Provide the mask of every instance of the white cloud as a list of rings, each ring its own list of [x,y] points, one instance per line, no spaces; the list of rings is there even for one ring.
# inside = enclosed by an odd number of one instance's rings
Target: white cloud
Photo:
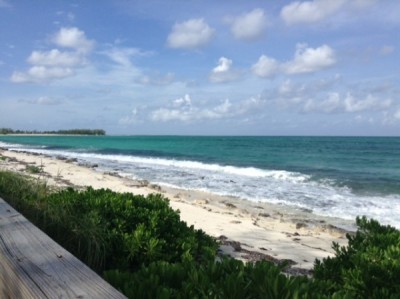
[[[331,113],[339,110],[343,105],[339,94],[335,92],[329,94],[327,98],[323,100],[317,100],[309,99],[304,103],[304,107],[303,108],[305,112],[311,112],[315,111],[318,112]]]
[[[289,25],[293,25],[299,23],[312,23],[323,20],[328,17],[337,12],[346,2],[345,0],[314,0],[312,1],[296,1],[289,4],[283,7],[280,14],[285,23]]]
[[[353,96],[351,94],[347,94],[347,95],[343,102],[344,106],[344,110],[347,112],[358,112],[368,110],[381,110],[388,109],[392,104],[392,100],[388,99],[384,100],[381,100],[371,95],[367,95],[364,99],[357,99]]]
[[[211,104],[207,107],[196,105],[187,93],[184,97],[171,101],[170,105],[154,110],[150,114],[150,120],[157,122],[167,122],[176,121],[188,123],[193,122],[209,120],[227,119],[231,119],[238,116],[247,114],[253,111],[260,111],[260,107],[266,102],[258,98],[251,98],[234,104],[228,98],[216,105]]]
[[[283,66],[285,73],[290,74],[305,73],[314,72],[326,68],[335,64],[336,62],[335,53],[333,49],[326,45],[321,46],[317,48],[306,48],[305,45],[298,45],[296,51],[295,56],[293,60],[286,63]]]
[[[215,83],[219,83],[228,82],[236,80],[239,76],[239,72],[231,68],[233,63],[230,59],[223,57],[221,57],[218,62],[218,64],[212,71],[209,77],[210,81]]]
[[[216,106],[211,108],[205,107],[198,107],[193,104],[190,95],[187,94],[183,97],[172,101],[169,108],[160,108],[155,110],[151,112],[150,116],[151,120],[158,122],[167,122],[172,121],[191,122],[196,121],[218,119],[225,118],[231,116],[231,111],[232,105],[228,99]]]
[[[257,62],[257,63],[253,65],[251,69],[254,74],[260,77],[264,77],[265,78],[270,77],[274,75],[278,72],[279,68],[279,63],[274,59],[264,55],[262,55]]]
[[[336,62],[335,51],[329,46],[325,45],[315,48],[310,48],[303,44],[297,45],[295,54],[293,59],[284,63],[278,61],[265,55],[260,56],[260,57],[256,63],[252,65],[251,70],[254,75],[264,78],[267,78],[279,73],[290,74],[294,74],[307,73],[319,71],[335,64]]]
[[[86,58],[95,43],[87,39],[83,31],[76,28],[61,28],[55,35],[52,41],[59,46],[71,48],[75,51],[61,51],[58,49],[54,49],[47,51],[33,51],[26,61],[33,65],[25,72],[15,71],[10,78],[13,83],[45,83],[53,80],[66,78],[74,75],[76,70],[86,64]]]
[[[237,17],[232,21],[231,30],[235,38],[239,39],[250,40],[254,40],[258,39],[264,35],[267,23],[264,13],[263,9],[256,9],[246,14],[240,15],[242,16]]]
[[[54,79],[60,79],[68,77],[74,75],[74,71],[70,68],[53,67],[37,66],[33,66],[26,72],[14,72],[11,77],[11,81],[15,83],[25,83],[29,82],[34,83],[48,82]]]
[[[191,99],[189,95],[187,93],[183,98],[179,98],[173,101],[173,107],[179,108],[180,107],[190,107],[192,103],[191,104]]]
[[[355,98],[351,93],[347,93],[346,97],[341,97],[339,93],[335,92],[331,92],[327,98],[322,100],[314,99],[308,99],[300,102],[303,106],[303,111],[308,112],[313,112],[332,113],[336,112],[353,113],[357,113],[369,111],[381,111],[388,110],[392,105],[392,100],[389,99],[381,100],[369,94],[362,98]]]
[[[94,41],[87,39],[84,32],[75,27],[70,27],[66,28],[62,27],[53,37],[53,42],[57,45],[62,47],[71,48],[84,53],[90,52],[94,46]]]
[[[29,57],[28,60],[29,63],[34,65],[53,66],[73,66],[82,65],[84,62],[84,58],[79,53],[75,52],[62,52],[57,49],[51,49],[53,50],[43,52],[39,51],[33,51]]]
[[[214,35],[215,30],[208,25],[203,19],[191,19],[181,23],[176,23],[173,27],[172,31],[169,35],[167,39],[167,45],[172,48],[195,49],[204,46],[209,43]]]
[[[150,52],[144,52],[137,48],[117,48],[115,47],[111,49],[104,52],[103,53],[107,56],[113,61],[120,65],[127,67],[128,67],[132,66],[131,59],[132,57],[139,56],[143,56],[150,55]]]

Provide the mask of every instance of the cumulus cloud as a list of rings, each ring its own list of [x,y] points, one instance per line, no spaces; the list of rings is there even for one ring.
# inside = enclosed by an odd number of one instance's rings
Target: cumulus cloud
[[[71,48],[74,50],[66,51],[62,51],[58,49],[52,49],[48,51],[33,51],[26,61],[33,66],[24,72],[16,71],[11,76],[10,80],[15,83],[46,83],[56,79],[61,79],[72,76],[76,73],[77,68],[84,66],[87,62],[86,58],[95,43],[87,39],[84,32],[76,28],[61,28],[54,36],[52,42],[57,45],[63,47]]]
[[[341,13],[347,14],[349,19],[354,19],[354,12],[364,10],[380,2],[377,0],[353,0],[349,1],[343,0],[311,0],[309,1],[294,1],[282,8],[280,15],[283,20],[287,25],[304,24],[309,24],[323,21]]]
[[[223,57],[221,57],[218,62],[218,65],[214,68],[213,69],[209,77],[210,81],[216,83],[220,83],[233,81],[239,78],[240,73],[237,71],[232,68],[233,61],[227,58]]]
[[[276,74],[279,70],[279,64],[276,60],[265,55],[262,55],[257,62],[253,65],[251,69],[254,74],[260,77],[267,78],[267,77],[271,77]]]
[[[290,74],[305,73],[314,72],[326,68],[335,64],[336,62],[335,54],[334,50],[330,47],[326,45],[321,46],[317,48],[307,48],[306,45],[298,45],[296,51],[294,59],[284,64],[284,69],[285,73]]]
[[[215,30],[208,25],[203,19],[191,19],[181,23],[177,23],[173,26],[172,31],[169,35],[167,39],[167,43],[168,47],[175,48],[194,49],[202,47],[209,43],[214,35]]]
[[[345,0],[314,0],[312,1],[296,1],[289,4],[283,7],[280,14],[282,18],[287,25],[293,25],[299,23],[312,23],[323,20],[329,16],[337,12],[346,2]]]
[[[34,65],[55,66],[73,66],[82,65],[84,62],[84,57],[76,52],[62,52],[57,49],[53,49],[49,51],[33,51],[29,57],[28,60],[29,63]]]
[[[283,63],[265,55],[260,56],[258,60],[251,68],[252,73],[259,77],[266,78],[271,77],[277,73],[292,74],[297,74],[315,72],[330,67],[336,63],[336,57],[335,52],[330,46],[325,45],[315,48],[311,48],[304,44],[297,45],[295,54],[293,59]]]
[[[75,27],[69,27],[65,28],[63,27],[55,34],[52,40],[55,44],[61,47],[71,48],[83,53],[89,52],[93,49],[94,45],[94,41],[87,39],[87,38],[84,32]]]
[[[176,106],[172,108],[162,108],[155,110],[151,113],[151,120],[161,122],[177,121],[186,122],[190,122],[204,120],[209,120],[225,118],[230,116],[230,110],[232,105],[228,99],[222,103],[214,107],[210,108],[204,108],[193,106],[191,103],[190,97],[186,94],[184,101],[181,106]],[[173,102],[176,104],[176,101]]]
[[[262,9],[255,9],[250,12],[237,17],[232,20],[231,30],[235,38],[239,39],[250,40],[256,40],[264,35],[267,24],[266,18]]]
[[[25,83],[29,82],[34,83],[47,82],[54,79],[60,79],[68,77],[73,75],[74,71],[70,68],[64,68],[56,67],[48,68],[44,66],[35,66],[30,68],[27,72],[14,72],[11,77],[11,81],[15,83]]]
[[[367,94],[363,96],[355,96],[349,92],[345,96],[341,96],[339,92],[329,92],[325,95],[311,95],[306,91],[296,96],[292,94],[288,97],[281,98],[280,100],[286,102],[287,106],[292,108],[297,106],[301,111],[305,112],[324,113],[328,114],[335,113],[353,113],[385,111],[391,108],[393,104],[392,99],[380,99],[370,94]]]
[[[166,122],[177,121],[186,123],[209,120],[228,119],[247,114],[253,111],[259,111],[261,106],[266,102],[258,98],[250,98],[235,104],[228,99],[220,102],[216,105],[212,103],[207,106],[196,105],[189,95],[187,93],[184,97],[171,101],[167,107],[162,107],[158,109],[154,110],[150,113],[150,120],[157,122]]]
[[[374,109],[375,110],[382,110],[390,108],[392,104],[392,100],[390,99],[381,100],[371,95],[367,95],[366,97],[362,99],[358,99],[351,95],[352,94],[347,94],[346,98],[343,100],[344,110],[347,112],[357,112]]]
[[[188,95],[190,94],[186,94],[184,97],[180,98],[177,99],[173,101],[172,106],[176,108],[189,107],[192,105],[190,96]]]

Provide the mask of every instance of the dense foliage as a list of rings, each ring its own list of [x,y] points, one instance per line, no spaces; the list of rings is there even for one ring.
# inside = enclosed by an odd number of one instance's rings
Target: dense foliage
[[[215,241],[201,230],[196,230],[180,220],[179,213],[170,208],[168,200],[157,194],[153,194],[146,197],[133,195],[129,193],[116,193],[109,190],[95,190],[89,187],[86,191],[80,192],[71,188],[57,192],[49,192],[47,187],[37,181],[27,181],[21,176],[10,173],[0,173],[0,195],[30,220],[60,244],[97,271],[115,268],[132,271],[143,265],[160,260],[171,262],[177,262],[185,259],[199,261],[213,257],[217,248]]]
[[[105,130],[99,129],[78,129],[62,130],[48,131],[26,130],[15,130],[8,128],[0,128],[0,134],[49,134],[70,135],[104,135],[106,134]]]
[[[393,227],[389,226],[384,226],[373,220],[369,220],[364,217],[356,219],[356,223],[359,228],[355,235],[348,235],[348,247],[341,247],[336,244],[332,245],[335,251],[335,257],[327,258],[322,261],[316,261],[314,269],[314,276],[317,281],[325,281],[329,287],[329,293],[344,294],[351,295],[352,298],[400,298],[400,231]]]
[[[357,218],[358,231],[352,235],[348,235],[349,245],[343,248],[333,244],[336,256],[315,262],[314,278],[304,277],[292,277],[281,274],[282,266],[278,267],[266,261],[248,264],[229,258],[217,259],[216,254],[216,243],[212,238],[182,222],[178,213],[170,208],[167,200],[160,195],[151,195],[147,197],[116,193],[109,190],[95,190],[91,188],[80,192],[70,188],[62,191],[51,192],[46,185],[37,180],[30,180],[22,176],[7,172],[0,172],[0,195],[59,243],[100,273],[105,270],[104,277],[130,298],[400,298],[400,231],[392,227],[380,225],[377,221]]]

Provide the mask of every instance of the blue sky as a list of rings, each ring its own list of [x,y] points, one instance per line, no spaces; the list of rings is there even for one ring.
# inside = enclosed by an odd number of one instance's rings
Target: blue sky
[[[386,0],[340,0],[286,1],[203,0],[91,1],[0,0],[0,127],[19,129],[53,130],[76,128],[103,128],[110,134],[264,135],[400,135],[400,1]]]

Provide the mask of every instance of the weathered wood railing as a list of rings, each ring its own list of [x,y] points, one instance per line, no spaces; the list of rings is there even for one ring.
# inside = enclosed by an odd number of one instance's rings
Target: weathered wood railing
[[[4,201],[0,197],[0,298],[16,298],[20,299],[29,298],[104,298],[110,299],[125,297],[79,260],[55,242]]]

